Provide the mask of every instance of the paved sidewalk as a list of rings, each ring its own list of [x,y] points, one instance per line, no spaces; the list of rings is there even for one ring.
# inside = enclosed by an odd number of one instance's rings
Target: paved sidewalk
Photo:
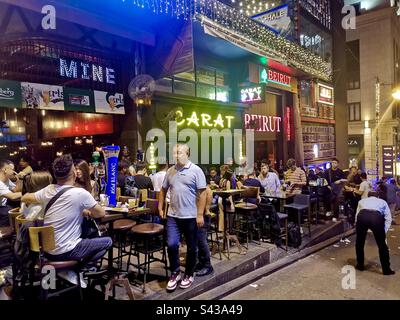
[[[391,259],[391,268],[397,272],[394,276],[382,276],[378,252],[372,233],[368,233],[365,249],[366,259],[366,271],[362,272],[356,270],[356,289],[342,289],[342,279],[347,275],[341,271],[345,265],[355,265],[355,236],[349,238],[350,243],[340,242],[316,253],[285,268],[259,280],[224,298],[236,300],[240,299],[269,300],[283,300],[304,299],[308,300],[327,299],[400,299],[400,226],[392,226],[387,236]],[[396,218],[399,223],[400,218]]]

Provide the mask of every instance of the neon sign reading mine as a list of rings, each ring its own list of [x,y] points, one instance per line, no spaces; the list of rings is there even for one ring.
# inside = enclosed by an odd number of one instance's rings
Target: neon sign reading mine
[[[258,115],[250,114],[245,114],[245,129],[254,129],[255,131],[262,132],[279,132],[281,131],[280,126],[282,119],[281,117],[273,116]]]
[[[95,82],[104,82],[108,84],[115,84],[115,71],[113,68],[105,67],[93,63],[89,63],[81,61],[73,60],[67,61],[67,59],[59,58],[59,68],[60,76],[75,79],[79,78],[87,80],[91,80]]]

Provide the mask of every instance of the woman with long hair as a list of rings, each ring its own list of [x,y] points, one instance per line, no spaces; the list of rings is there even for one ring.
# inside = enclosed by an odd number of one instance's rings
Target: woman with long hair
[[[97,185],[95,181],[91,179],[91,176],[89,164],[84,160],[77,160],[75,166],[77,178],[76,176],[75,187],[80,187],[88,191],[97,200],[99,196],[99,193]]]
[[[46,187],[52,183],[53,179],[50,173],[46,171],[36,171],[29,174],[26,174],[23,179],[23,185],[22,194],[29,193],[33,193],[38,191]],[[41,205],[36,204],[32,204],[28,206],[25,205],[25,203],[21,203],[21,212],[27,220],[33,221],[39,219],[43,219],[44,209]]]

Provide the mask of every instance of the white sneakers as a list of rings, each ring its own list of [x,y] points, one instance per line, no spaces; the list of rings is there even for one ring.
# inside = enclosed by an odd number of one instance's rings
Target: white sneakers
[[[79,284],[78,283],[78,279],[76,273],[70,270],[66,271],[62,271],[57,274],[58,276],[67,281],[75,285]],[[79,273],[80,279],[81,288],[85,288],[87,287],[87,283],[84,281],[83,277],[83,273]]]

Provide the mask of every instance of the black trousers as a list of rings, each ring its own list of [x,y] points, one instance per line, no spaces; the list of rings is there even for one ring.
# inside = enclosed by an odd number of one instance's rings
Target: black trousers
[[[371,211],[367,211],[359,214],[357,218],[356,229],[356,246],[357,264],[360,266],[364,266],[364,247],[368,229],[370,229],[373,233],[379,250],[379,254],[382,268],[384,272],[390,270],[390,264],[389,251],[386,243],[385,222],[384,217],[377,212]]]

